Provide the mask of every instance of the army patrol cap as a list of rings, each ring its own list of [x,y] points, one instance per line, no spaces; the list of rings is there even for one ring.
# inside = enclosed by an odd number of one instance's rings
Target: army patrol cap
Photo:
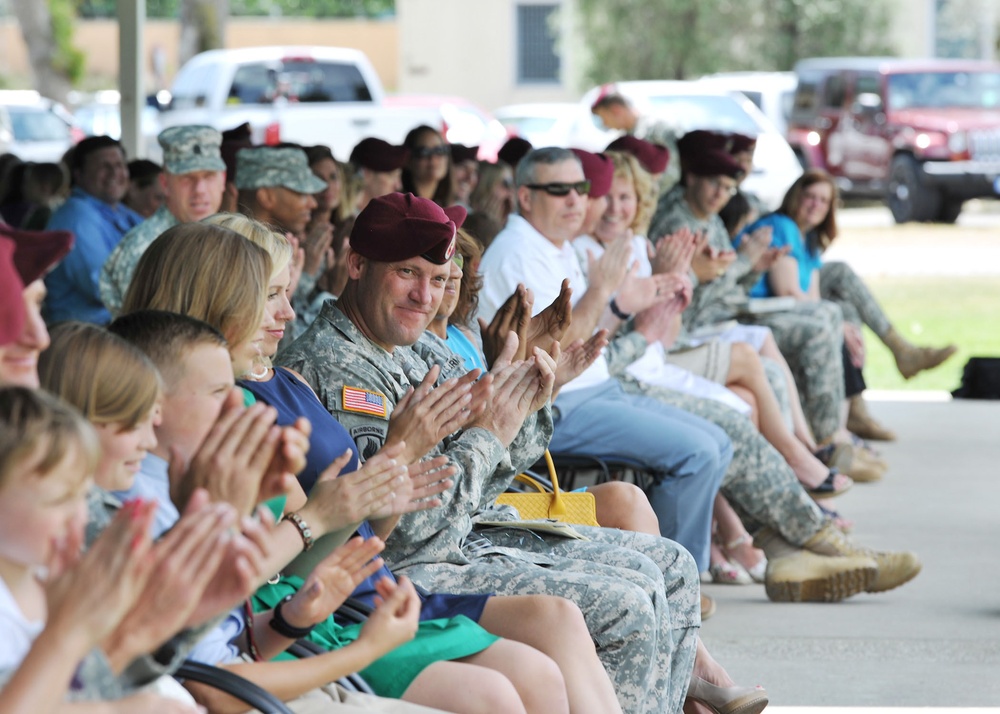
[[[377,262],[395,262],[420,256],[437,265],[445,265],[453,256],[456,249],[456,232],[465,220],[466,210],[460,206],[453,206],[443,209],[431,200],[418,197],[410,193],[391,193],[370,201],[357,217],[350,236],[350,247],[362,256]]]
[[[391,144],[381,139],[370,137],[364,139],[355,146],[350,156],[349,162],[358,167],[367,169],[371,171],[387,173],[400,169],[405,165],[409,158],[409,151],[405,146]]]
[[[609,151],[619,151],[632,155],[648,173],[655,175],[663,173],[669,164],[670,156],[670,150],[665,146],[658,144],[630,135],[624,135],[612,141],[605,149]]]
[[[243,149],[237,154],[236,187],[241,190],[269,187],[283,187],[302,194],[314,194],[326,189],[327,184],[314,175],[308,164],[308,159],[304,149],[297,148],[253,147]]]
[[[600,198],[610,193],[614,174],[614,166],[611,160],[605,155],[574,148],[570,150],[577,156],[581,163],[586,178],[590,183],[589,198]]]
[[[169,127],[159,134],[158,141],[163,150],[163,167],[169,174],[180,175],[200,171],[226,171],[226,166],[220,155],[222,136],[219,131],[209,126],[193,125]]]

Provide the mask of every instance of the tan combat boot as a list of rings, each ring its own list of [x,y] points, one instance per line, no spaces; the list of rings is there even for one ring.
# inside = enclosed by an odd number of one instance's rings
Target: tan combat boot
[[[877,551],[860,546],[852,541],[843,533],[828,522],[819,532],[802,546],[815,553],[833,556],[862,556],[874,559],[878,567],[878,573],[873,583],[866,591],[871,592],[884,592],[900,586],[912,579],[920,572],[922,565],[919,559],[914,553],[906,551],[899,552]]]
[[[861,394],[857,394],[849,399],[849,411],[846,426],[848,430],[862,439],[878,441],[896,441],[896,433],[880,424],[868,411],[866,402]]]
[[[942,348],[918,347],[913,345],[896,332],[894,328],[890,328],[889,332],[884,336],[883,341],[893,354],[900,374],[906,379],[910,379],[921,371],[933,368],[941,364],[957,351],[957,347],[953,344]]]
[[[836,602],[870,589],[875,582],[878,572],[878,564],[870,556],[831,556],[819,554],[794,546],[768,526],[754,536],[755,545],[764,550],[767,556],[767,566],[765,578],[765,590],[769,599],[778,602]]]

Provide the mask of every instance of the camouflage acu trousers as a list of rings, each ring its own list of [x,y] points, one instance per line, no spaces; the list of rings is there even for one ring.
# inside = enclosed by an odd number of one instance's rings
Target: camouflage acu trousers
[[[789,431],[793,431],[793,423],[789,387],[784,371],[778,363],[766,357],[761,357],[761,361],[766,377],[778,403],[784,422]]]
[[[468,565],[440,563],[414,565],[398,570],[423,587],[436,592],[512,595],[546,594],[564,597],[578,604],[625,713],[680,714],[694,664],[700,615],[700,586],[697,568],[689,553],[673,541],[645,534],[576,526],[591,541],[579,541],[510,529],[493,529],[482,532],[494,546],[466,551],[472,562]],[[510,555],[510,547],[526,552],[526,559]],[[528,561],[536,553],[539,564]]]
[[[783,457],[760,433],[751,421],[726,405],[716,401],[647,385],[626,377],[621,381],[626,391],[652,397],[701,417],[723,429],[733,442],[734,454],[720,489],[751,532],[764,525],[773,527],[792,544],[801,545],[818,532],[823,525],[824,517],[814,501],[806,492]]]
[[[820,291],[823,299],[836,303],[841,307],[844,320],[856,325],[866,324],[879,338],[884,337],[891,328],[891,323],[866,285],[850,266],[841,262],[831,262],[823,264],[820,270]]]
[[[822,442],[830,438],[840,426],[841,410],[845,397],[844,372],[842,358],[843,331],[841,310],[836,304],[825,301],[815,303],[801,303],[793,310],[751,316],[748,321],[770,327],[779,348],[789,365],[801,398],[803,410],[818,441]]]

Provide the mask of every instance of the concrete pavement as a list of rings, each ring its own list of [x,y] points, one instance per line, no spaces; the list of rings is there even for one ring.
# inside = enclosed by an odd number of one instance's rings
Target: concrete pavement
[[[914,581],[896,590],[878,595],[860,595],[838,604],[778,604],[767,601],[762,586],[704,586],[718,602],[718,613],[702,626],[702,636],[712,652],[739,683],[766,685],[777,714],[782,707],[1000,707],[1000,454],[1000,402],[922,401],[873,401],[871,410],[899,433],[899,442],[879,447],[892,466],[883,482],[858,485],[833,505],[856,522],[854,537],[863,544],[886,549],[912,549],[922,557],[924,570]]]

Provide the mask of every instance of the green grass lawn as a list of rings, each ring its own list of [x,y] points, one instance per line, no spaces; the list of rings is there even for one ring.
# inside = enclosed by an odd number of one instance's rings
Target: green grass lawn
[[[908,381],[904,380],[897,371],[891,354],[872,332],[866,330],[867,361],[864,372],[868,387],[875,389],[952,390],[959,387],[963,366],[970,356],[1000,356],[1000,277],[894,277],[866,280],[898,331],[915,344],[937,346],[955,342],[959,350],[948,362],[933,370],[924,372]]]

